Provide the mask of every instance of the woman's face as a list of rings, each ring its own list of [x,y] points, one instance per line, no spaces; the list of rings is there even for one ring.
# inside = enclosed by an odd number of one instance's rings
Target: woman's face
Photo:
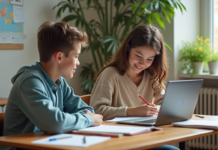
[[[131,73],[135,73],[138,74],[147,68],[151,66],[156,55],[156,53],[152,48],[151,46],[143,46],[139,47],[133,48],[130,50],[129,59],[129,64],[130,64],[128,69]]]

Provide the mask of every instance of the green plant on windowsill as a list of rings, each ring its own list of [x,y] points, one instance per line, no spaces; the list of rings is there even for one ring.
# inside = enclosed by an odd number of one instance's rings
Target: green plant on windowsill
[[[208,62],[218,62],[218,51],[212,50],[211,49],[210,54],[208,60]]]
[[[93,63],[85,64],[82,68],[81,76],[85,94],[91,93],[94,83],[93,79],[95,74],[108,62],[128,33],[137,26],[143,24],[152,24],[156,23],[160,25],[165,30],[165,26],[164,19],[169,23],[175,14],[175,8],[182,12],[187,8],[182,4],[181,0],[61,0],[53,9],[57,8],[57,18],[61,17],[61,14],[68,10],[69,12],[67,15],[63,17],[62,21],[68,22],[75,21],[75,27],[82,27],[87,33],[89,37],[89,46],[85,49],[82,50],[82,52],[87,51],[91,52],[91,56],[93,59]],[[92,18],[85,16],[84,11],[88,10],[90,9],[98,14]],[[166,43],[165,45],[170,49],[171,49]]]
[[[196,74],[195,67],[193,64],[193,63],[200,62],[207,62],[207,61],[209,58],[211,49],[211,45],[208,38],[204,40],[203,37],[201,37],[197,36],[197,41],[191,42],[183,42],[183,47],[181,51],[180,50],[181,58],[180,56],[180,61],[184,61],[184,63],[182,67],[182,70],[184,70],[188,73],[186,74],[190,74],[191,77],[195,75],[193,74]]]
[[[210,74],[218,74],[218,51],[217,50],[213,50],[213,52],[211,49],[210,55],[208,61],[208,65]]]

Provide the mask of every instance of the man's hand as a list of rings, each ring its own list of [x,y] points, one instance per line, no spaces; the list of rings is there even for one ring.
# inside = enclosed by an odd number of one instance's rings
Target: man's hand
[[[93,125],[91,126],[100,126],[98,125],[102,124],[103,116],[99,114],[95,114],[90,112],[89,110],[85,109],[85,113],[91,116],[94,121]]]

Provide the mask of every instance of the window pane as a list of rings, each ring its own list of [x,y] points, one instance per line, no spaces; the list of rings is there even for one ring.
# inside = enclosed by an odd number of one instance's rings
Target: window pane
[[[214,17],[214,22],[215,34],[215,38],[214,43],[215,41],[214,45],[217,51],[218,45],[218,0],[215,0],[215,4],[214,7],[215,5],[214,12],[215,10]]]

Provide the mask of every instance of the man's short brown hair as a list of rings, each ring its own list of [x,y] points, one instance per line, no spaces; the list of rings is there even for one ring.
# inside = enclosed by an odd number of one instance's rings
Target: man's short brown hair
[[[55,52],[60,51],[64,53],[66,57],[67,57],[70,51],[74,49],[74,46],[75,42],[80,42],[83,47],[86,46],[87,46],[87,41],[88,37],[86,33],[84,32],[79,31],[76,27],[74,27],[69,24],[65,22],[56,22],[58,23],[52,22],[45,22],[39,27],[37,37],[38,35],[38,47],[40,59],[40,61],[44,62],[48,62],[51,58],[51,57]]]

